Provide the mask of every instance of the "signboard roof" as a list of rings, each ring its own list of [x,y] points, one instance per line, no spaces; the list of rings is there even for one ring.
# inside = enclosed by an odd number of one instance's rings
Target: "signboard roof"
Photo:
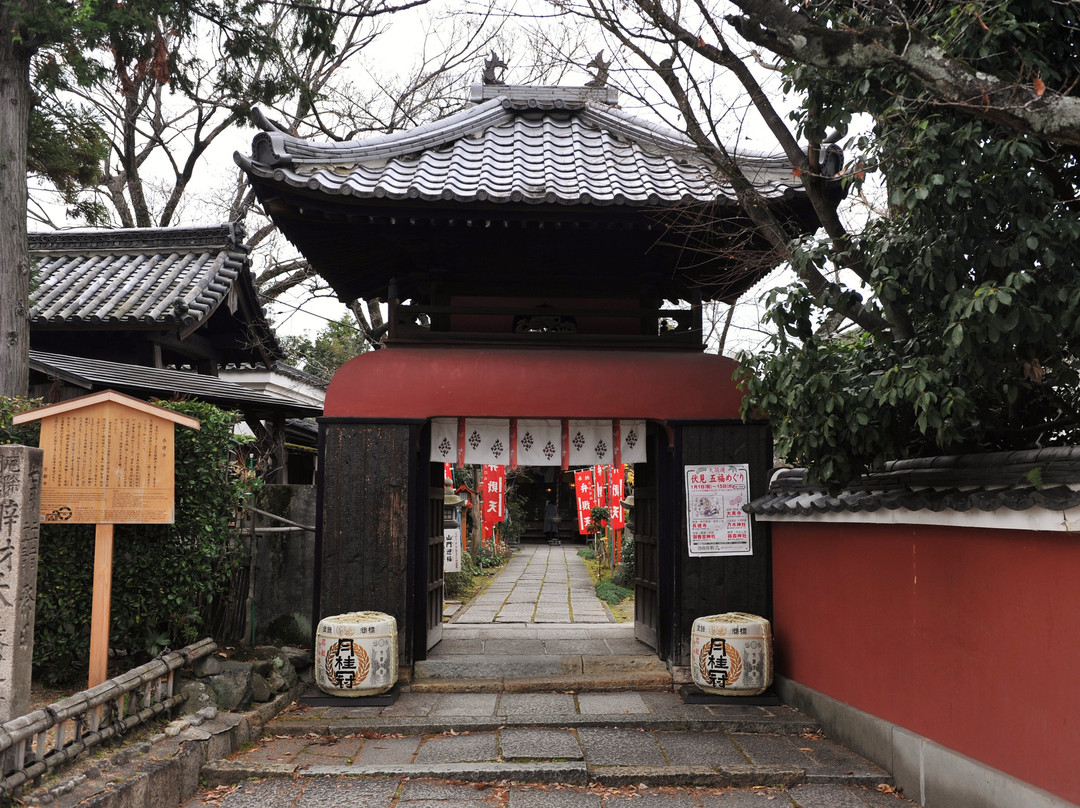
[[[198,419],[110,390],[76,398],[15,415],[12,420],[14,424],[26,423],[60,415],[106,402],[112,402],[155,417],[197,430],[201,427]]]

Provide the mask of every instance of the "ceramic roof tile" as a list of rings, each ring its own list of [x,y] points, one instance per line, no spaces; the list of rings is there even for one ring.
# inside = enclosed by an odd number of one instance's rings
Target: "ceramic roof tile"
[[[251,285],[252,300],[255,292],[248,272],[247,248],[241,244],[242,234],[234,224],[210,227],[66,231],[30,234],[29,241],[38,281],[31,294],[31,324],[113,323],[117,324],[193,326],[208,318],[239,281]]]
[[[1002,508],[1019,511],[1037,508],[1059,511],[1080,506],[1080,447],[1062,447],[1026,451],[911,459],[887,464],[884,471],[865,475],[834,494],[807,481],[805,469],[787,469],[776,472],[767,494],[743,506],[748,513],[764,516],[808,516],[820,513],[848,513],[898,510],[943,512],[993,511]]]
[[[539,203],[653,205],[735,198],[729,185],[716,179],[715,172],[694,153],[693,144],[680,134],[630,115],[605,102],[611,94],[587,91],[583,88],[508,87],[505,92],[448,117],[408,131],[345,143],[308,141],[277,130],[263,118],[264,132],[255,137],[252,157],[236,154],[236,161],[253,176],[325,193],[374,198]],[[766,198],[778,198],[798,191],[801,187],[784,156],[745,154],[735,158]],[[484,87],[486,96],[496,91]]]
[[[242,385],[213,376],[176,370],[157,368],[30,350],[30,365],[33,370],[90,389],[112,388],[135,394],[149,394],[164,398],[174,395],[190,396],[227,407],[264,414],[278,413],[299,416],[321,416],[321,408],[308,405],[293,400],[254,391]]]

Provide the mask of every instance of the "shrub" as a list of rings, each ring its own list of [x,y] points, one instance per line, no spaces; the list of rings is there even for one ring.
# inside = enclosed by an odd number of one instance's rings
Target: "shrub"
[[[632,590],[634,586],[635,573],[634,537],[630,529],[625,529],[622,544],[622,560],[613,578],[614,583]]]
[[[603,579],[597,583],[595,589],[597,597],[608,604],[614,605],[632,596],[633,591],[617,584],[612,579]]]

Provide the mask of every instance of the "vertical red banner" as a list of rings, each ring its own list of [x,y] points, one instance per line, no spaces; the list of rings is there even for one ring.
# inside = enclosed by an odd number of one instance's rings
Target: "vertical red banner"
[[[595,482],[595,490],[596,506],[608,508],[610,515],[611,509],[609,491],[612,466],[597,465],[593,467],[593,471]],[[602,520],[601,525],[607,528],[608,520]]]
[[[591,518],[591,510],[595,505],[595,494],[592,468],[574,472],[575,482],[575,491],[577,502],[579,529],[580,534],[589,534],[587,526]]]
[[[505,466],[497,465],[483,465],[482,470],[482,497],[483,519],[485,523],[493,523],[505,521]]]
[[[610,502],[609,509],[612,521],[612,528],[621,529],[625,527],[625,515],[622,503],[625,497],[625,473],[622,465],[611,467],[610,474]]]
[[[601,507],[607,507],[607,470],[609,467],[602,465],[594,465],[593,470],[595,492],[596,506]]]

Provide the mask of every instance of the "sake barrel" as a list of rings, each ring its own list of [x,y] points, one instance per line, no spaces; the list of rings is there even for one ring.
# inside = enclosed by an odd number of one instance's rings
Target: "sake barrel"
[[[692,627],[691,666],[693,682],[703,691],[712,694],[753,696],[761,694],[772,685],[773,671],[771,626],[768,620],[752,614],[732,612],[696,618]]]
[[[369,696],[383,693],[391,689],[397,681],[398,669],[397,625],[394,616],[374,611],[359,611],[324,618],[319,623],[316,636],[315,678],[317,686],[326,693],[339,696]]]

